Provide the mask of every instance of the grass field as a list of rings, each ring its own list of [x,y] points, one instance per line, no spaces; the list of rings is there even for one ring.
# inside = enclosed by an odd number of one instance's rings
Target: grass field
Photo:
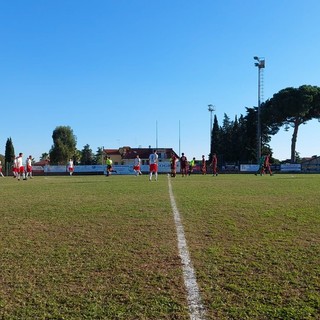
[[[168,191],[168,177],[162,174],[157,182],[148,182],[148,176],[84,176],[36,177],[32,180],[18,182],[12,178],[0,179],[1,196],[0,219],[0,319],[190,319],[180,259],[177,247],[177,236]],[[177,177],[171,180],[174,195],[182,220],[190,254],[208,319],[320,319],[320,175],[281,175],[259,177],[239,174],[233,175]]]

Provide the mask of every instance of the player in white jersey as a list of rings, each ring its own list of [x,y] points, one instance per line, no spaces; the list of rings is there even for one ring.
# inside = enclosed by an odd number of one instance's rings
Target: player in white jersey
[[[70,159],[68,164],[68,168],[69,174],[71,177],[74,171],[74,164],[72,159]]]
[[[2,164],[0,160],[0,176],[3,177],[4,177],[3,173],[2,172]]]
[[[12,167],[13,177],[16,178],[17,178],[18,174],[17,159],[15,155],[12,158]]]
[[[27,158],[26,163],[26,179],[27,179],[29,175],[30,178],[34,178],[32,176],[32,157],[31,155]]]
[[[138,154],[134,160],[134,166],[133,168],[136,176],[141,175],[142,175],[141,168],[141,160]]]
[[[151,155],[150,153],[149,160],[149,167],[150,171],[149,176],[149,181],[153,180],[152,179],[152,174],[155,173],[155,179],[157,182],[158,174],[158,157],[156,149]]]
[[[25,174],[25,169],[23,163],[23,153],[19,153],[19,156],[16,158],[17,162],[17,168],[18,172],[17,177],[19,181],[22,175],[24,181],[25,179],[26,181]]]

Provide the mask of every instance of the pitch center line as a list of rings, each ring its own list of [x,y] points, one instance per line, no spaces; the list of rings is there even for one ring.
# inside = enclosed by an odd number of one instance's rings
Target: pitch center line
[[[184,232],[184,229],[181,221],[180,214],[177,208],[172,189],[171,181],[168,175],[168,181],[169,193],[171,205],[173,211],[175,224],[177,233],[179,254],[181,259],[183,271],[184,282],[187,292],[187,296],[188,304],[190,315],[190,319],[195,320],[201,320],[205,319],[205,310],[202,304],[198,286],[196,279],[195,273],[190,257]]]

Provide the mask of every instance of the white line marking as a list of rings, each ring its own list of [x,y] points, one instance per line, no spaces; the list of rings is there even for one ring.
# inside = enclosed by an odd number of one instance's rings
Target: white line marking
[[[173,211],[177,234],[179,254],[181,259],[183,271],[184,282],[187,292],[188,305],[190,314],[190,320],[201,320],[205,319],[205,310],[202,304],[198,286],[196,279],[195,273],[190,257],[185,236],[183,226],[181,221],[180,214],[177,208],[172,189],[170,178],[168,176],[168,182],[171,205]]]

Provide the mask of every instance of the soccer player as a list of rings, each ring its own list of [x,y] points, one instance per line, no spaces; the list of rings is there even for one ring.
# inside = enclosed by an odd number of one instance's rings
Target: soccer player
[[[142,175],[141,168],[140,170],[141,166],[141,160],[138,154],[134,160],[134,164],[133,168],[136,176],[141,175]]]
[[[187,173],[187,169],[188,163],[187,158],[184,154],[183,152],[182,155],[180,158],[180,166],[182,177],[184,177]]]
[[[172,152],[170,161],[171,173],[171,177],[176,177],[176,164],[178,159],[177,158],[174,152]]]
[[[3,177],[4,177],[3,173],[2,172],[2,164],[0,160],[0,176]]]
[[[18,174],[17,159],[15,155],[12,158],[12,167],[13,177],[16,178],[17,178]]]
[[[17,162],[17,176],[19,182],[20,179],[22,175],[24,181],[25,179],[26,181],[25,174],[25,169],[23,165],[23,153],[19,153],[19,156],[16,158]]]
[[[269,172],[270,176],[272,176],[273,175],[271,170],[270,163],[270,154],[267,154],[264,159],[264,165],[263,163],[264,171],[265,172]]]
[[[206,175],[206,170],[207,172],[206,166],[206,162],[205,157],[206,156],[202,155],[202,159],[201,168],[202,175]]]
[[[32,157],[30,154],[26,161],[26,178],[27,180],[28,176],[32,179],[33,178],[32,175]]]
[[[218,176],[217,169],[217,157],[215,152],[212,157],[212,164],[213,176]]]
[[[106,171],[106,175],[107,177],[111,174],[112,170],[112,166],[113,162],[111,158],[110,157],[109,155],[106,160],[106,167],[107,165]]]
[[[149,171],[150,169],[149,177],[149,182],[150,180],[151,182],[153,173],[155,174],[155,181],[157,181],[158,175],[158,157],[157,150],[153,150],[155,151],[149,155]]]
[[[74,171],[74,164],[72,159],[70,159],[68,164],[68,168],[69,174],[71,177]]]
[[[190,176],[193,171],[193,169],[195,165],[195,157],[193,157],[193,159],[189,162],[189,166],[188,175]]]

